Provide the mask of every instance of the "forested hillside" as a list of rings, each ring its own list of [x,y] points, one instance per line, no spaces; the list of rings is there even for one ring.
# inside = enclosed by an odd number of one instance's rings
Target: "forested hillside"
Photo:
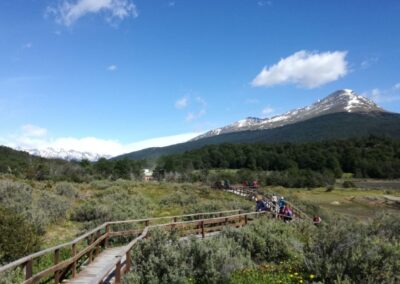
[[[367,137],[371,135],[380,136],[385,136],[395,138],[400,138],[400,114],[383,112],[374,112],[370,113],[337,113],[321,116],[297,123],[291,124],[281,127],[270,129],[250,131],[244,131],[229,133],[188,142],[159,148],[150,148],[130,153],[114,158],[115,159],[143,159],[156,158],[165,155],[177,154],[196,149],[209,145],[225,143],[232,143],[237,144],[244,143],[248,144],[259,143],[301,143],[342,139]]]
[[[223,169],[248,169],[252,171],[268,172],[264,179],[266,183],[278,184],[286,186],[318,186],[331,183],[337,178],[341,177],[343,173],[351,173],[356,177],[385,178],[400,178],[400,141],[389,138],[381,138],[372,136],[367,138],[296,144],[285,143],[281,144],[231,144],[209,145],[197,150],[186,152],[181,154],[166,156],[159,159],[157,168],[169,172],[187,173],[196,170]]]

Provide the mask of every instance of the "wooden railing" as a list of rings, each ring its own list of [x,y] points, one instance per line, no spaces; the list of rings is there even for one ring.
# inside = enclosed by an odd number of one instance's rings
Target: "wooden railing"
[[[101,283],[110,273],[114,271],[115,283],[120,284],[122,275],[131,269],[131,251],[138,241],[149,236],[151,229],[159,227],[166,229],[177,230],[182,237],[190,235],[199,235],[204,238],[208,233],[221,231],[225,226],[240,227],[247,224],[260,215],[268,215],[272,217],[284,217],[271,211],[261,212],[251,212],[243,213],[239,210],[229,210],[231,211],[209,212],[183,215],[108,222],[101,225],[87,233],[67,243],[40,251],[0,267],[0,273],[14,269],[21,266],[24,271],[25,284],[37,283],[41,281],[47,283],[51,281],[58,284],[65,279],[75,278],[79,271],[81,265],[90,263],[99,255],[101,251],[109,247],[112,240],[118,243],[118,238],[120,244],[128,238],[133,239],[123,248],[123,252],[100,275],[96,276],[96,283]],[[228,189],[250,199],[255,199],[255,195],[263,195],[258,190],[240,187]],[[39,262],[40,258],[44,257],[52,255],[52,265],[34,273],[35,262]],[[293,206],[292,207],[294,214],[293,218],[298,220],[303,219],[309,220],[308,216]],[[62,253],[68,257],[62,258]]]
[[[261,196],[272,204],[272,196],[260,191],[260,190],[256,188],[252,188],[241,186],[231,186],[228,188],[222,188],[223,191],[226,191],[230,192],[234,191],[237,194],[245,197],[250,200],[255,200],[257,196]],[[312,218],[295,206],[290,202],[286,200],[285,199],[285,203],[289,205],[292,210],[294,218],[298,218],[306,220],[311,222]],[[278,213],[277,216],[279,215]]]
[[[149,218],[133,220],[128,220],[104,223],[87,233],[67,243],[46,249],[17,260],[4,266],[0,267],[0,273],[20,267],[24,269],[24,284],[37,283],[48,277],[57,284],[70,276],[74,278],[77,274],[80,265],[84,263],[89,263],[100,254],[101,251],[108,247],[111,238],[136,236],[144,233],[146,228],[161,226],[180,226],[186,222],[195,223],[198,227],[202,224],[198,222],[204,221],[206,217],[215,217],[230,216],[236,213],[240,213],[239,209],[230,211],[210,212],[153,218]],[[39,262],[41,258],[50,256],[52,255],[53,265],[35,273],[34,274],[35,262]],[[63,260],[61,255],[65,253],[68,257]],[[169,222],[166,224],[159,224],[163,222]],[[186,221],[184,220],[194,220],[195,221]]]

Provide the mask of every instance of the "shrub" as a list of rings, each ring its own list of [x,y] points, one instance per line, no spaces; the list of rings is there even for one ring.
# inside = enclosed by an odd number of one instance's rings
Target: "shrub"
[[[38,237],[32,225],[28,224],[23,217],[7,209],[0,207],[0,263],[5,262],[9,262],[19,258],[27,255],[37,250],[40,246],[40,242]]]
[[[197,196],[193,194],[188,194],[179,192],[168,195],[160,200],[160,204],[166,206],[173,205],[186,206],[191,204],[195,204],[199,201],[198,200]]]
[[[343,219],[340,219],[330,225],[320,227],[312,241],[307,244],[304,249],[305,257],[305,264],[309,271],[316,274],[327,283],[332,283],[336,281],[345,281],[357,283],[394,283],[400,278],[400,243],[396,241],[389,242],[388,239],[380,234],[381,230],[371,230],[371,225],[360,224]],[[376,228],[380,227],[378,224]]]
[[[79,193],[75,186],[69,183],[65,182],[60,182],[62,183],[58,183],[55,187],[55,190],[57,194],[63,196],[73,199],[73,198],[77,198],[79,195]]]
[[[330,186],[327,186],[325,191],[327,192],[331,192],[335,190],[335,187],[332,185],[328,185]]]
[[[356,188],[356,185],[351,181],[344,181],[342,185],[343,188]]]
[[[80,222],[97,221],[99,222],[97,223],[102,223],[111,219],[111,215],[112,215],[110,211],[106,206],[92,202],[88,202],[75,209],[71,217],[72,220]]]
[[[236,242],[231,239],[223,237],[217,237],[212,239],[202,240],[192,239],[188,245],[186,246],[184,251],[186,262],[190,263],[191,273],[191,277],[196,280],[197,283],[227,283],[233,271],[247,267],[252,267],[253,265],[248,252]]]
[[[24,278],[22,269],[21,268],[17,268],[14,270],[9,270],[2,273],[0,273],[0,284],[7,284],[18,283],[22,283],[24,282]]]
[[[91,182],[90,185],[92,187],[99,190],[103,190],[108,188],[112,186],[113,184],[114,183],[108,180],[95,180]]]
[[[18,212],[22,214],[27,211],[31,208],[33,196],[32,195],[33,192],[32,187],[24,183],[14,182],[6,180],[4,181],[0,181],[0,206],[6,207],[14,212]]]
[[[192,239],[188,241],[180,241],[175,233],[168,234],[167,232],[159,230],[152,231],[149,239],[140,243],[134,251],[132,258],[134,270],[125,277],[125,283],[184,283],[193,282],[189,279],[195,280],[198,283],[226,283],[231,273],[235,270],[253,266],[245,251],[236,243],[229,239],[217,237],[209,240],[200,241],[196,239]]]
[[[186,262],[182,253],[184,243],[178,241],[177,236],[173,234],[169,236],[167,232],[159,230],[155,230],[151,232],[151,238],[140,243],[134,251],[132,256],[133,266],[133,276],[128,275],[125,280],[130,279],[133,277],[140,283],[186,283],[186,280],[190,272],[189,264]]]
[[[288,226],[280,220],[276,220],[274,219],[270,220],[263,218],[258,221],[247,226],[239,230],[228,228],[223,231],[223,236],[227,238],[232,239],[240,246],[250,252],[252,259],[259,263],[267,261],[270,262],[278,262],[287,260],[300,253],[301,247],[296,251],[294,247],[295,238],[294,240],[295,231],[293,226]]]
[[[43,191],[39,196],[36,202],[37,209],[43,211],[46,215],[49,220],[51,224],[61,219],[65,218],[69,209],[71,205],[69,201],[59,196],[53,194],[49,192]]]

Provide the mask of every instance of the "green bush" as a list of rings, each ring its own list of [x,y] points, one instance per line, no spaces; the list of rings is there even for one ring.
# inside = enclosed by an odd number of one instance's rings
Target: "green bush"
[[[46,191],[43,191],[38,194],[34,194],[32,187],[24,183],[5,181],[0,181],[0,206],[1,206],[21,215],[24,219],[33,225],[38,234],[43,234],[48,225],[66,217],[67,212],[70,207],[70,203],[66,199]]]
[[[196,195],[179,192],[168,195],[160,200],[160,204],[164,206],[177,205],[181,206],[185,206],[198,203],[198,199]]]
[[[381,234],[384,229],[392,230],[386,224],[381,227],[381,224],[367,225],[348,221],[350,220],[340,219],[328,226],[320,227],[315,236],[305,247],[304,251],[305,255],[305,264],[307,268],[311,273],[315,273],[320,279],[327,283],[332,283],[336,281],[348,281],[354,283],[395,283],[399,281],[400,277],[400,243],[398,240],[390,241],[393,232]]]
[[[62,219],[66,218],[67,213],[71,206],[70,202],[66,199],[43,190],[39,196],[36,202],[36,206],[38,210],[42,210],[46,214],[48,219],[51,224]]]
[[[33,195],[33,191],[32,187],[26,184],[7,180],[0,180],[0,206],[6,207],[14,212],[18,212],[23,214],[31,208],[32,204]]]
[[[35,231],[33,226],[26,222],[23,217],[15,213],[10,210],[0,207],[0,264],[2,263],[9,262],[32,253],[38,249],[40,245],[40,241]]]
[[[223,236],[229,239],[233,239],[241,247],[250,252],[252,259],[257,262],[261,263],[266,261],[271,262],[278,262],[285,261],[301,253],[301,246],[295,239],[296,232],[294,227],[284,223],[280,220],[276,220],[274,219],[270,220],[263,218],[239,230],[229,228],[225,229],[222,233]],[[297,250],[295,249],[296,245],[300,246]]]
[[[59,182],[61,183],[57,183],[55,187],[55,190],[57,194],[71,199],[77,198],[79,196],[79,192],[77,188],[76,190],[76,187],[70,183],[64,182]]]
[[[87,228],[109,221],[144,218],[149,215],[149,211],[153,208],[154,204],[149,200],[141,195],[136,193],[129,193],[129,190],[126,190],[117,186],[112,187],[100,192],[96,196],[96,200],[91,200],[84,203],[75,209],[71,216],[71,220],[82,222],[90,222],[86,224]]]
[[[113,184],[114,183],[108,180],[95,180],[91,182],[90,185],[92,187],[99,190],[103,190],[108,188],[112,186]]]
[[[112,213],[110,211],[106,206],[101,204],[97,204],[96,202],[88,202],[75,209],[75,210],[71,216],[71,219],[75,221],[82,222],[94,221],[98,221],[98,223],[102,223],[106,221],[110,221]]]
[[[161,230],[155,230],[151,232],[151,238],[145,241],[140,242],[136,249],[134,250],[132,258],[133,264],[133,272],[125,278],[126,283],[132,283],[128,281],[135,277],[138,283],[187,283],[186,279],[190,276],[190,266],[185,260],[182,252],[186,243],[179,242],[176,235],[170,235],[166,232]]]
[[[356,188],[356,185],[351,181],[345,181],[342,183],[342,187],[345,188]]]
[[[190,263],[191,273],[191,278],[195,279],[196,283],[225,283],[229,280],[230,276],[233,271],[247,267],[253,267],[253,264],[249,256],[249,253],[235,241],[231,239],[223,237],[215,237],[215,238],[202,241],[193,238],[185,248],[184,253],[187,264]]]
[[[18,268],[14,270],[9,270],[2,273],[0,273],[0,284],[6,284],[23,283],[24,279],[23,272],[21,268]]]
[[[235,270],[253,266],[245,251],[236,243],[229,239],[217,237],[209,240],[201,241],[194,239],[183,241],[179,241],[177,235],[173,233],[169,234],[167,232],[159,230],[152,231],[149,239],[140,243],[134,251],[132,258],[133,263],[133,272],[129,273],[125,278],[125,283],[187,283],[191,282],[202,283],[226,283],[231,273]]]

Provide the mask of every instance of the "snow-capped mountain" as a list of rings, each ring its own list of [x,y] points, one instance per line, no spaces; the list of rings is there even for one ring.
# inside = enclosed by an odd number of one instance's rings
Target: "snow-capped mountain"
[[[44,149],[16,149],[19,150],[23,150],[31,154],[32,155],[39,156],[45,158],[55,158],[67,160],[72,161],[70,160],[75,160],[79,161],[85,159],[89,160],[90,161],[96,161],[102,157],[109,158],[109,156],[100,155],[95,153],[87,152],[81,152],[73,150],[56,149],[52,148],[48,148]]]
[[[262,119],[260,118],[250,117],[243,119],[221,128],[214,129],[192,139],[192,141],[227,133],[249,130],[253,130],[270,129],[306,120],[312,118],[332,113],[345,112],[383,112],[385,111],[372,101],[365,97],[357,95],[354,91],[347,89],[337,91],[309,106],[298,109],[292,110],[286,113],[269,118]]]

